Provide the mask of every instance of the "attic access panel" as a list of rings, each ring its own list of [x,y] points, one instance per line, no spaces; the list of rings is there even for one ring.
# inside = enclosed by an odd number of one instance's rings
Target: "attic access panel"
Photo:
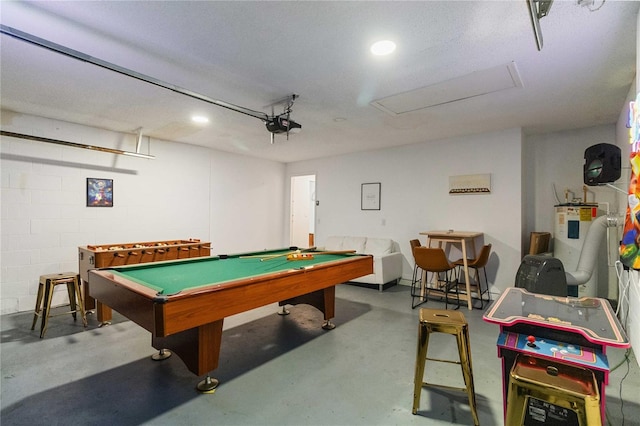
[[[522,87],[522,83],[514,61],[506,64],[468,74],[442,82],[372,101],[371,105],[380,110],[394,116],[487,94],[511,88]]]

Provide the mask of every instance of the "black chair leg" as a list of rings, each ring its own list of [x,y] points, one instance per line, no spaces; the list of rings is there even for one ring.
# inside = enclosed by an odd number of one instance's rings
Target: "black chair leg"
[[[452,272],[454,276],[453,279],[454,284],[455,286],[456,300],[457,304],[456,309],[459,309],[460,307],[460,303],[458,277],[455,272],[455,270],[452,271]]]
[[[485,279],[485,291],[487,294],[487,299],[488,305],[491,304],[491,295],[489,287],[489,285],[485,268],[483,268],[484,275]]]
[[[416,265],[414,268],[414,270],[411,287],[412,309],[414,309],[427,301],[426,294],[421,294],[422,290],[422,274],[420,268]],[[414,300],[418,299],[417,304]]]
[[[448,309],[448,299],[450,284],[449,278],[450,278],[446,272],[444,277],[445,281],[444,287],[445,301],[445,310]]]
[[[457,274],[455,272],[455,267],[449,271],[444,273],[445,275],[445,309],[449,308],[448,307],[449,293],[451,293],[452,285],[455,289],[456,299],[456,305],[457,303],[456,309],[459,309],[460,306],[459,289],[457,278]]]

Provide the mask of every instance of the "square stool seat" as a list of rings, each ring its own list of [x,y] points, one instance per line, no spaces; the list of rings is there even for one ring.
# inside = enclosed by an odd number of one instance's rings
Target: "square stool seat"
[[[508,398],[505,424],[516,426],[535,424],[557,424],[583,426],[602,426],[602,419],[600,413],[600,397],[596,380],[593,372],[584,368],[526,355],[518,354],[510,373]]]
[[[75,322],[78,310],[80,312],[84,327],[87,327],[86,313],[85,313],[82,295],[80,290],[78,273],[73,272],[67,272],[63,273],[51,274],[40,276],[38,291],[31,330],[34,330],[38,317],[42,317],[41,324],[40,338],[43,338],[47,328],[49,317],[52,316],[50,313],[54,290],[56,285],[66,284],[69,299],[70,311],[55,315],[56,316],[71,313]]]
[[[435,387],[448,390],[462,391],[467,394],[474,425],[479,425],[474,388],[471,356],[469,342],[469,335],[468,324],[463,313],[459,311],[432,309],[421,309],[420,313],[417,352],[414,382],[413,414],[417,414],[419,406],[422,387]],[[424,381],[425,364],[427,360],[434,362],[460,364],[466,388],[453,387],[443,384],[428,383]],[[430,333],[445,333],[455,336],[458,348],[459,361],[431,358],[427,357]]]

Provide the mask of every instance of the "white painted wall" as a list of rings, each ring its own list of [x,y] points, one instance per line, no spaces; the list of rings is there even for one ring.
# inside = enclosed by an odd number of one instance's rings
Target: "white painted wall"
[[[565,189],[572,191],[575,197],[584,198],[583,191],[583,176],[584,154],[585,149],[595,144],[602,143],[616,144],[616,126],[612,124],[582,129],[538,135],[533,135],[526,138],[525,149],[526,178],[525,193],[526,205],[532,207],[525,210],[535,213],[529,218],[527,231],[547,231],[553,233],[555,212],[553,206],[565,202]],[[605,187],[587,187],[587,202],[609,203],[611,210],[617,212],[620,195],[618,191]]]
[[[288,246],[288,236],[284,237],[285,216],[284,177],[285,166],[280,163],[211,150],[208,156],[211,160],[210,205],[211,238],[213,254],[235,253]]]
[[[284,165],[275,162],[253,159],[188,145],[156,140],[144,145],[143,152],[157,156],[154,161],[13,138],[2,137],[0,141],[1,174],[0,283],[1,313],[33,310],[40,275],[78,270],[77,247],[89,244],[104,244],[194,238],[212,242],[213,254],[283,246]],[[135,136],[123,134],[2,111],[3,130],[131,151],[135,151]],[[87,208],[85,199],[86,177],[109,178],[114,179],[114,208]]]
[[[484,242],[493,244],[493,251],[488,270],[490,280],[499,290],[512,286],[521,257],[521,237],[523,226],[521,215],[521,151],[522,137],[520,129],[510,129],[504,131],[443,140],[439,141],[288,164],[286,172],[288,176],[315,173],[317,179],[316,244],[321,247],[329,235],[341,235],[383,237],[391,238],[398,242],[405,257],[403,277],[408,280],[412,275],[413,261],[409,245],[410,240],[419,237],[424,244],[425,238],[418,235],[422,231],[442,229],[481,231],[485,233]],[[485,195],[449,195],[449,176],[491,173],[492,193]],[[361,183],[381,182],[381,211],[360,211],[360,197]]]

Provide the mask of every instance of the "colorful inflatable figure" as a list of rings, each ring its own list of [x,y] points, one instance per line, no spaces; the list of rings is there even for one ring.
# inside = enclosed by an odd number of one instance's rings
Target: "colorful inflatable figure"
[[[638,152],[640,145],[640,117],[638,107],[640,105],[637,100],[630,103],[629,114],[630,139],[631,149],[630,158],[631,174],[628,192],[628,201],[622,238],[620,248],[620,260],[627,268],[640,269],[640,188],[638,185],[638,178],[640,175],[640,152]]]

